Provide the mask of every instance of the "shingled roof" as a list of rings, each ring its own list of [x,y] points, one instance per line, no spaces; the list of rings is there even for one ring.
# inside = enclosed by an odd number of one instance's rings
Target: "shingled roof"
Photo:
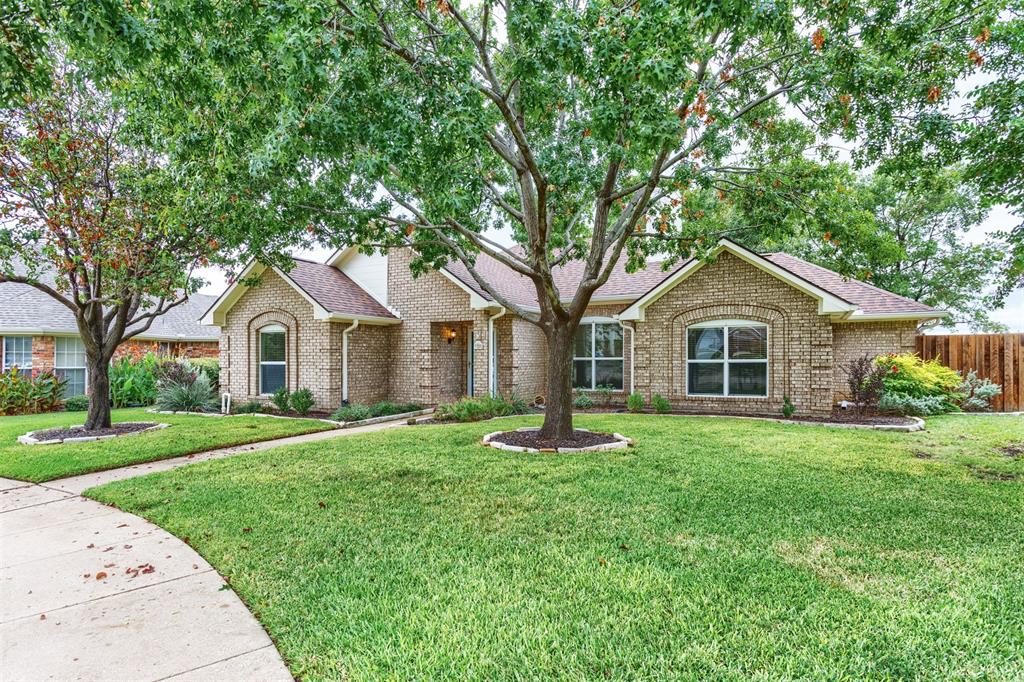
[[[29,285],[14,283],[0,283],[0,334],[77,335],[78,331],[74,316],[70,310],[50,296]],[[194,294],[188,300],[155,319],[149,329],[139,335],[140,339],[164,341],[218,341],[220,331],[215,327],[200,324],[198,320],[215,300],[213,296]]]
[[[801,279],[857,307],[862,315],[941,315],[942,311],[861,281],[845,277],[835,272],[786,253],[765,253],[761,257]],[[592,301],[630,301],[640,298],[692,261],[681,262],[666,267],[666,261],[649,261],[644,268],[632,273],[626,272],[625,259],[620,259],[616,264],[607,282],[594,293]],[[497,289],[500,294],[512,303],[536,309],[537,297],[532,281],[485,254],[480,254],[474,268]],[[552,274],[561,297],[566,300],[572,296],[581,280],[585,262],[576,260],[554,268]],[[494,299],[481,288],[461,262],[452,262],[445,269],[466,286],[486,300]]]
[[[286,275],[300,288],[330,313],[397,319],[392,313],[339,269],[329,265],[301,259],[293,258],[295,265]]]

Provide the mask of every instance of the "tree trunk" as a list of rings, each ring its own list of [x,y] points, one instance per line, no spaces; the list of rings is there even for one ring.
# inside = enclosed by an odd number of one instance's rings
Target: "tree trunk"
[[[87,430],[106,428],[111,426],[110,388],[109,375],[109,359],[101,357],[97,358],[87,357],[88,385],[90,394],[89,407],[85,426]]]
[[[573,432],[572,405],[572,347],[575,325],[557,324],[547,335],[548,347],[548,363],[547,374],[548,386],[544,420],[541,432],[542,437],[550,439],[570,439]]]

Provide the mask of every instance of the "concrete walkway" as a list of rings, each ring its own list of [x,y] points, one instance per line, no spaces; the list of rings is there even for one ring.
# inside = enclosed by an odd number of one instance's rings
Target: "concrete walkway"
[[[222,578],[188,545],[146,520],[79,496],[84,489],[105,483],[226,456],[392,428],[404,422],[391,422],[364,427],[308,434],[49,482],[39,485],[0,478],[0,678],[5,682],[45,680],[188,681],[271,681],[292,679],[268,635]]]

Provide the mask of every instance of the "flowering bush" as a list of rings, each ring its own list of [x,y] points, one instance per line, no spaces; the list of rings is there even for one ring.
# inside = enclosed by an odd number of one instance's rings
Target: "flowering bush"
[[[883,379],[883,393],[900,394],[917,398],[933,396],[941,397],[952,406],[956,405],[961,397],[959,390],[963,380],[959,373],[941,364],[936,360],[924,360],[914,353],[892,354],[878,357],[875,361],[885,373]]]

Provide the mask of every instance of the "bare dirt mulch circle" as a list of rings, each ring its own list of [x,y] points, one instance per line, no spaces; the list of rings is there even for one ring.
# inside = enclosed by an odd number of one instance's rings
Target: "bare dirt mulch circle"
[[[552,439],[541,437],[539,430],[519,430],[500,433],[491,437],[490,441],[514,446],[544,450],[564,448],[585,448],[619,442],[617,438],[611,434],[581,430],[574,430],[571,438],[565,439]]]

